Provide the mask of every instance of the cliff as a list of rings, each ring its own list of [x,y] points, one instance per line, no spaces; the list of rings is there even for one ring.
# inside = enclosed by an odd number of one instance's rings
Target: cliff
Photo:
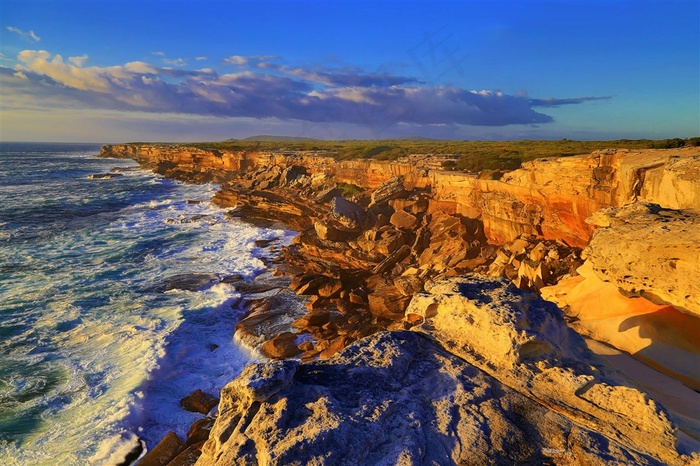
[[[633,201],[656,203],[668,208],[700,209],[700,147],[665,150],[617,150],[599,151],[592,154],[554,159],[541,159],[525,163],[521,169],[508,173],[500,180],[482,180],[473,175],[463,173],[425,169],[410,163],[363,160],[337,161],[314,153],[236,152],[217,150],[207,150],[175,145],[127,145],[104,146],[100,155],[131,158],[158,172],[186,179],[224,181],[241,172],[275,166],[302,166],[312,175],[327,175],[337,182],[353,184],[368,189],[375,189],[392,178],[401,176],[406,190],[422,189],[430,192],[428,212],[455,213],[482,220],[487,238],[493,243],[504,243],[514,240],[521,234],[537,234],[547,239],[560,239],[572,246],[586,247],[595,228],[584,221],[595,212],[606,207],[619,207]]]
[[[364,160],[336,161],[320,153],[232,152],[163,145],[103,146],[102,155],[134,158],[143,166],[170,177],[196,182],[217,181],[222,187],[213,200],[246,221],[278,221],[300,232],[292,245],[284,248],[276,271],[294,278],[278,277],[276,283],[236,281],[234,287],[246,295],[246,313],[236,326],[236,338],[268,358],[284,361],[253,366],[222,392],[221,410],[199,464],[315,462],[324,465],[339,455],[360,463],[460,463],[477,448],[481,463],[548,462],[553,464],[588,463],[685,464],[698,460],[683,453],[700,451],[700,416],[681,407],[669,413],[634,383],[586,351],[580,337],[564,326],[561,308],[570,328],[623,350],[694,388],[700,387],[696,364],[700,349],[694,339],[699,327],[696,277],[700,267],[696,238],[700,201],[700,148],[634,151],[600,151],[589,155],[532,161],[498,181],[432,168],[435,164]],[[561,309],[505,285],[504,277],[521,289],[535,291],[558,303]],[[417,433],[402,444],[386,425]],[[443,380],[445,392],[433,393],[423,378]],[[371,385],[366,397],[358,402],[355,383]],[[473,386],[490,395],[474,398],[463,394]],[[358,447],[370,439],[379,441],[367,452]],[[402,420],[413,415],[420,429]],[[429,454],[421,445],[440,446]],[[298,445],[309,449],[299,457]]]

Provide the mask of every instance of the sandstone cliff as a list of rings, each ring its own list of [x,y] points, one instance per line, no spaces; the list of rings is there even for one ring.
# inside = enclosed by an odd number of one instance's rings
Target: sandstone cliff
[[[554,159],[541,159],[525,163],[521,169],[506,174],[500,181],[481,180],[470,174],[422,169],[410,164],[369,160],[334,161],[330,158],[309,153],[245,152],[199,149],[183,146],[147,145],[111,145],[102,147],[101,155],[132,158],[159,172],[191,179],[222,180],[236,172],[262,167],[299,165],[306,168],[310,174],[326,174],[338,182],[349,183],[373,190],[390,179],[401,176],[406,189],[421,188],[431,191],[429,212],[457,213],[482,220],[487,237],[495,243],[512,241],[521,233],[541,234],[545,239],[561,239],[573,246],[585,247],[594,228],[584,220],[601,208],[621,206],[631,201],[653,202],[671,208],[700,208],[700,147],[665,150],[617,150],[599,151],[592,154]]]

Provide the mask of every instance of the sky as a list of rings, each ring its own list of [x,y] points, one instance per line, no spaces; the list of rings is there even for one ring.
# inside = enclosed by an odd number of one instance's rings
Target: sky
[[[266,134],[332,139],[376,139],[417,136],[444,139],[596,139],[693,137],[700,135],[700,1],[545,1],[435,2],[363,1],[289,2],[52,0],[3,0],[0,4],[0,141],[126,142],[131,141],[212,141]]]

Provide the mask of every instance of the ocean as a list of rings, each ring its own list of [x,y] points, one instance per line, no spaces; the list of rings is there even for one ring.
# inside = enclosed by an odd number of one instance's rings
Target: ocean
[[[238,274],[249,279],[265,271],[264,259],[274,257],[275,248],[292,240],[292,232],[262,228],[226,219],[225,212],[208,202],[217,189],[215,184],[191,185],[169,180],[140,169],[134,161],[97,158],[98,145],[0,143],[0,465],[50,465],[117,464],[141,437],[152,448],[167,432],[174,431],[184,438],[189,425],[202,416],[181,410],[179,400],[197,388],[215,394],[255,357],[233,340],[235,323],[243,311],[236,305],[240,297],[231,284],[220,283],[221,278]],[[204,281],[196,292],[170,287],[191,275]],[[90,174],[117,173],[117,178],[91,179]],[[266,248],[256,247],[255,240],[275,240]]]

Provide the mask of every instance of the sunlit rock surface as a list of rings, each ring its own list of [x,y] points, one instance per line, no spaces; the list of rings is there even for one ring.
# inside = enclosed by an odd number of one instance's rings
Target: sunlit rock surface
[[[665,410],[642,391],[587,350],[581,337],[566,328],[558,308],[499,280],[478,278],[443,279],[413,299],[408,312],[426,318],[418,332],[382,332],[354,343],[328,361],[303,364],[293,360],[254,364],[223,389],[219,415],[197,465],[258,464],[688,464],[700,460],[700,456],[686,456],[677,450],[677,431]]]

